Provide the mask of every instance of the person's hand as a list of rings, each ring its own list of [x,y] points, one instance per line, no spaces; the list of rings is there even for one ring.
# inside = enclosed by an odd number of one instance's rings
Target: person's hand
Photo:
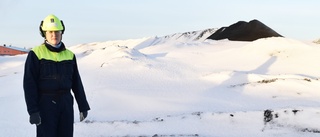
[[[87,117],[88,113],[87,111],[83,111],[85,112],[80,112],[80,122],[81,122]]]
[[[30,122],[32,124],[36,124],[37,126],[41,124],[41,118],[39,112],[37,112],[30,115],[29,123]]]

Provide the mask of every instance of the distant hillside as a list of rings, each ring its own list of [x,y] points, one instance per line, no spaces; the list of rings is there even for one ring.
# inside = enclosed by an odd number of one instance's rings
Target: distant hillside
[[[205,40],[211,35],[219,29],[216,28],[209,28],[209,29],[194,31],[187,32],[181,33],[175,33],[173,34],[160,37],[155,37],[155,39],[151,45],[153,45],[161,43],[165,41],[169,41],[171,40],[184,42],[195,41],[203,41]]]
[[[320,44],[320,39],[318,39],[316,40],[312,41],[317,44]]]

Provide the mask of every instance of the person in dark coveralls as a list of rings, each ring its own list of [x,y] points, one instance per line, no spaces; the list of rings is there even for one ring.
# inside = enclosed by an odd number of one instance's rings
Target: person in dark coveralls
[[[80,113],[80,121],[83,121],[87,116],[90,109],[89,105],[87,101],[83,85],[79,74],[75,54],[66,48],[63,42],[61,42],[65,27],[62,21],[57,18],[56,16],[51,14],[46,17],[40,24],[40,32],[45,41],[42,45],[32,48],[27,57],[25,64],[23,83],[24,93],[28,112],[30,116],[29,122],[32,124],[36,124],[37,137],[73,137],[74,110],[73,109],[74,100],[73,96],[74,95],[77,102]],[[72,96],[71,89],[73,94]]]

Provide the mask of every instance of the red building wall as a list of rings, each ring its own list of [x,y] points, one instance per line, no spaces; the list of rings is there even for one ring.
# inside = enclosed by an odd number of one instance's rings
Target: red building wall
[[[28,53],[26,51],[22,51],[9,48],[5,46],[0,46],[0,55],[15,55]]]

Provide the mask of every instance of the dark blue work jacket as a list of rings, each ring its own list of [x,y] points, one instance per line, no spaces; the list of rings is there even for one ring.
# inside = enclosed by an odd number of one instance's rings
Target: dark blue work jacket
[[[53,47],[46,43],[39,46],[35,47],[29,52],[26,60],[25,65],[23,84],[28,113],[31,114],[39,111],[39,100],[42,94],[51,94],[56,95],[63,94],[72,90],[78,105],[80,113],[81,112],[90,110],[86,97],[83,85],[79,74],[75,55],[70,50],[66,49],[63,43],[60,44],[62,45],[58,48]]]

